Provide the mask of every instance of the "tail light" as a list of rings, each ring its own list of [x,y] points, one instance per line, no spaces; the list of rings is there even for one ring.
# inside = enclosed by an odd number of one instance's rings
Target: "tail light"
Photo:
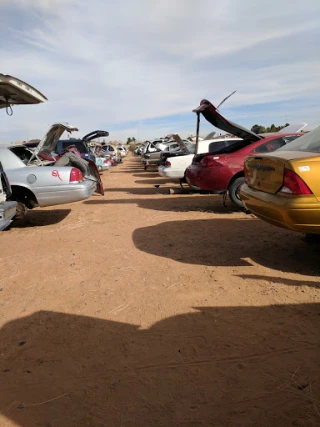
[[[70,183],[74,182],[78,182],[83,180],[83,176],[80,170],[76,168],[72,168],[70,174]]]
[[[280,188],[280,192],[285,193],[296,195],[301,195],[312,194],[311,190],[309,188],[305,182],[300,178],[300,176],[293,171],[285,168],[284,172],[284,176],[283,185],[281,189]]]
[[[200,161],[200,165],[203,166],[208,167],[212,167],[221,166],[221,164],[215,160],[210,156],[205,156],[207,157],[202,157],[204,158]]]
[[[171,162],[170,161],[166,161],[165,163],[165,167],[171,167]]]
[[[108,160],[106,158],[104,161],[104,164],[107,164],[108,162]]]

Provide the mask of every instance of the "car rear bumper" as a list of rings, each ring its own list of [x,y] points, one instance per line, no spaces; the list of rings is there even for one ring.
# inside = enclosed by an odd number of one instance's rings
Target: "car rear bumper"
[[[163,177],[169,178],[173,180],[179,180],[183,178],[185,173],[180,170],[175,169],[171,167],[159,166],[158,170],[159,174]]]
[[[86,180],[86,181],[64,185],[47,187],[39,188],[35,192],[39,206],[44,207],[57,205],[70,203],[80,201],[86,199],[92,195],[96,189],[97,183],[93,181]]]
[[[15,215],[16,214],[16,210],[17,202],[13,201],[8,201],[0,204],[0,231],[1,231],[8,227],[11,221]]]
[[[111,166],[110,162],[109,164],[107,164],[97,165],[97,167],[99,171],[103,171],[108,170]]]
[[[240,194],[241,199],[246,209],[249,210],[257,216],[267,222],[277,226],[299,232],[320,234],[320,204],[314,196],[297,196],[288,197],[277,194],[270,194],[250,188],[248,185],[245,184],[241,187]]]
[[[186,170],[186,180],[188,184],[192,187],[197,187],[203,190],[207,190],[212,191],[219,193],[225,192],[228,189],[214,177],[212,171],[210,167],[203,167],[195,165],[190,165]],[[219,176],[219,173],[214,174]]]

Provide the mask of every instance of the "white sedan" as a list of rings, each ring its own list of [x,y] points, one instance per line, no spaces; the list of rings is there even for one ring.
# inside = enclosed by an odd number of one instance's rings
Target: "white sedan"
[[[185,171],[192,163],[194,153],[191,154],[179,155],[172,157],[167,157],[165,165],[159,166],[158,171],[161,176],[168,178],[174,181],[179,181],[184,178]],[[219,137],[211,139],[206,139],[199,141],[198,154],[214,151],[218,144],[229,145],[241,139],[240,138],[231,137]]]

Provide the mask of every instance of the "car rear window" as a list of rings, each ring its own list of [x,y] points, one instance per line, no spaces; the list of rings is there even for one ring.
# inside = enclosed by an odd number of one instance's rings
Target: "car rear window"
[[[278,138],[273,139],[261,144],[252,151],[252,152],[261,153],[266,153],[275,151],[279,149],[297,138],[298,138],[298,135],[294,136],[289,136]]]
[[[211,153],[219,151],[227,147],[231,146],[236,143],[239,143],[239,139],[229,139],[231,140],[215,141],[209,144],[208,151],[209,152]]]
[[[289,143],[280,149],[279,151],[296,151],[316,153],[320,153],[320,127],[319,127],[314,130],[300,137],[294,141]]]

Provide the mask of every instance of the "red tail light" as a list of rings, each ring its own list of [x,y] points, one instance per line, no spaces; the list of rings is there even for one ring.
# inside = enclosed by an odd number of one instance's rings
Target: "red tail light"
[[[165,163],[165,167],[171,167],[171,165],[170,161],[166,161]]]
[[[208,167],[212,167],[221,166],[221,164],[215,160],[210,156],[205,156],[207,157],[202,157],[204,158],[200,161],[200,165],[203,166]]]
[[[81,181],[83,180],[83,176],[80,170],[76,168],[72,168],[70,174],[70,183],[75,182]]]
[[[280,192],[296,195],[301,195],[312,194],[311,190],[309,188],[305,182],[300,178],[300,176],[293,171],[285,168],[284,173],[284,179],[282,189],[281,187]]]

